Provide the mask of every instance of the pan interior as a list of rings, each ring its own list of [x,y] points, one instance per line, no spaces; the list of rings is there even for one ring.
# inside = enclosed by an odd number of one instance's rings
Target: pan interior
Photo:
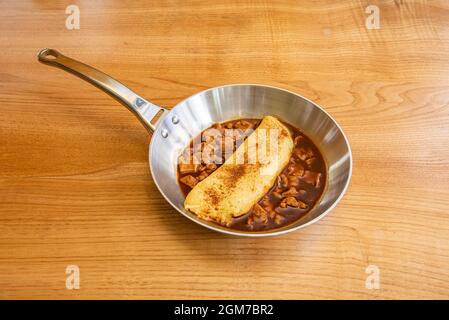
[[[167,114],[153,135],[150,147],[150,167],[154,181],[162,194],[176,209],[187,217],[202,225],[215,230],[236,235],[251,235],[255,236],[272,235],[287,232],[306,225],[318,219],[328,212],[339,200],[346,190],[351,175],[352,159],[349,145],[342,131],[334,120],[322,109],[310,101],[298,95],[288,91],[272,87],[257,85],[230,85],[206,90],[190,97],[180,103]],[[242,118],[261,118],[266,115],[274,115],[281,120],[301,129],[315,144],[320,150],[326,162],[328,170],[327,185],[322,197],[315,207],[304,217],[292,224],[279,229],[275,229],[261,232],[249,232],[233,230],[198,218],[183,208],[184,198],[177,181],[177,158],[192,139],[214,123],[221,122]]]

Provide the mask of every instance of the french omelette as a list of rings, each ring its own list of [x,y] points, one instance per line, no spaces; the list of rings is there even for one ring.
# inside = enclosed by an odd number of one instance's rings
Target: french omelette
[[[224,225],[230,225],[233,219],[246,213],[265,195],[274,184],[277,177],[288,163],[294,144],[290,131],[278,120],[272,116],[265,116],[257,128],[217,170],[196,185],[187,195],[184,205],[186,209],[194,213],[201,218],[208,220],[212,220]]]

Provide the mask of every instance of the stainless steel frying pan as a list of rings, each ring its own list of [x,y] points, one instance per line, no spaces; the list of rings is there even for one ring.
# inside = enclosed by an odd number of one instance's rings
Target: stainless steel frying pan
[[[352,155],[348,141],[342,130],[333,118],[319,106],[298,94],[274,87],[249,84],[237,84],[211,88],[189,97],[170,110],[154,105],[109,76],[85,64],[65,56],[53,49],[44,49],[37,55],[40,62],[66,70],[93,84],[112,96],[132,111],[148,130],[153,133],[149,149],[149,163],[152,176],[161,194],[179,212],[191,220],[207,228],[227,234],[243,236],[266,236],[283,234],[314,223],[326,215],[342,198],[348,186],[352,170]],[[278,229],[256,232],[249,232],[230,229],[201,219],[183,208],[184,198],[177,180],[177,158],[193,138],[214,123],[241,118],[261,118],[266,115],[272,115],[301,129],[319,148],[325,159],[328,170],[327,186],[319,202],[307,215],[290,225]]]

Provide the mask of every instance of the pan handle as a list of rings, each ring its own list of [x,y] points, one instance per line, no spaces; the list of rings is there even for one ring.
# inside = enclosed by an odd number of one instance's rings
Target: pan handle
[[[110,95],[124,105],[136,115],[149,132],[154,132],[159,121],[163,113],[168,111],[167,110],[151,103],[135,93],[118,81],[98,70],[92,67],[63,55],[55,49],[49,49],[47,48],[40,51],[38,55],[38,60],[45,64],[60,68],[73,74],[89,82]]]

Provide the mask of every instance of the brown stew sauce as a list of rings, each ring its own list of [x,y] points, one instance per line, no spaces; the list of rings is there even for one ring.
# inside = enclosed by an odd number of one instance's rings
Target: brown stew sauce
[[[318,149],[307,136],[298,129],[288,124],[283,123],[291,132],[295,144],[289,162],[276,179],[275,183],[267,193],[252,208],[248,213],[234,219],[229,228],[246,231],[263,231],[282,227],[290,224],[304,216],[313,208],[320,198],[325,187],[326,177],[326,167],[324,159]],[[183,194],[187,195],[194,186],[218,168],[222,164],[207,164],[203,162],[197,165],[184,165],[178,162],[178,180]],[[211,128],[218,129],[237,129],[240,134],[238,141],[234,136],[234,152],[247,135],[246,129],[256,129],[261,120],[255,119],[239,119],[218,124],[214,124]],[[202,141],[194,138],[182,154],[193,153],[194,141]],[[200,150],[207,143],[203,141]],[[224,164],[225,158],[223,150],[222,158]],[[203,131],[200,136],[205,132],[208,128]]]

